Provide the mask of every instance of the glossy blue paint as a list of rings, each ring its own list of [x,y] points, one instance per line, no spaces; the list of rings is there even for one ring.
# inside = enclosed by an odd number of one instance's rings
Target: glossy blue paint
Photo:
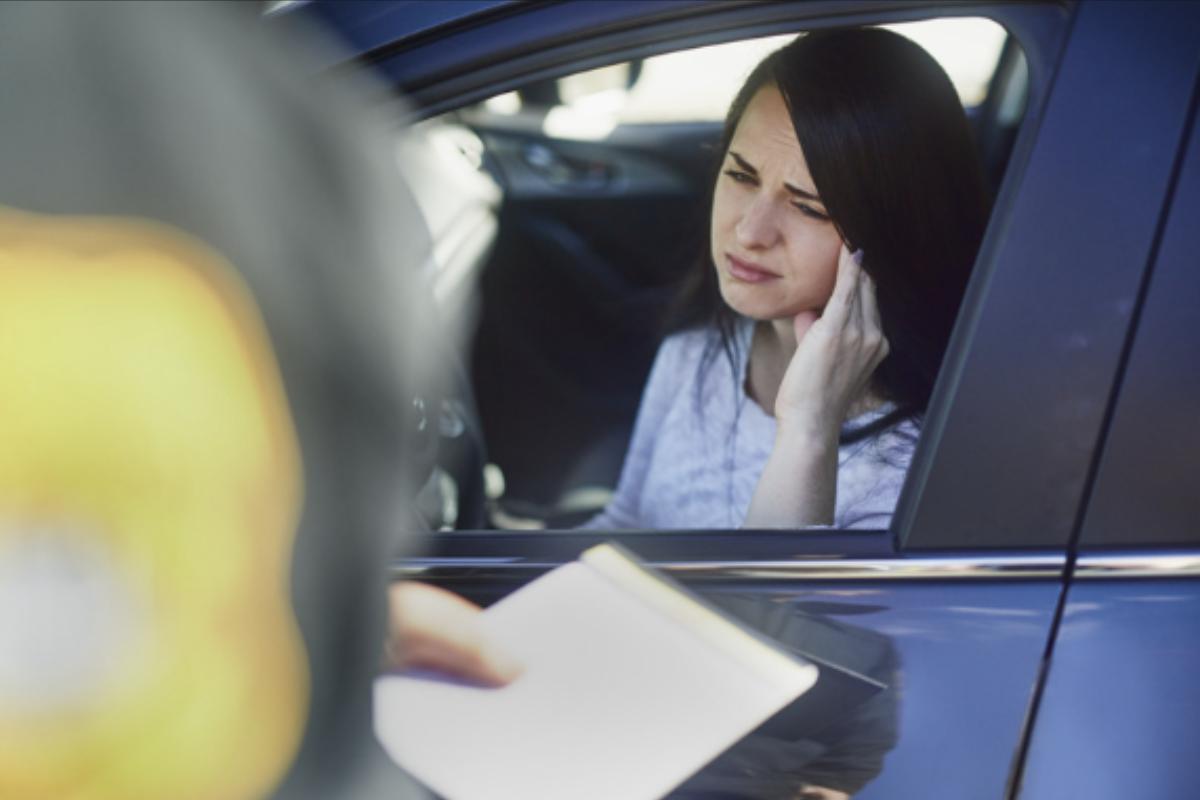
[[[1115,581],[1082,581],[1071,586],[1026,764],[1021,800],[1057,800],[1068,797],[1107,798],[1200,798],[1200,684],[1200,580],[1147,580],[1119,583]]]
[[[918,582],[902,585],[864,582],[747,587],[736,590],[704,590],[714,600],[753,593],[774,605],[783,604],[801,615],[816,610],[828,621],[882,634],[890,641],[899,660],[899,741],[885,757],[882,772],[854,797],[862,800],[921,796],[955,798],[999,797],[1007,780],[1042,658],[1058,594],[1058,583],[1050,582],[956,583]],[[805,642],[787,642],[803,651]]]

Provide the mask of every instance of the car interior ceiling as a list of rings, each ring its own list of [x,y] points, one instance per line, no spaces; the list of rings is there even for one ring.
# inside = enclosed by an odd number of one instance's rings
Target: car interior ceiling
[[[664,316],[680,280],[699,256],[708,219],[703,203],[721,123],[621,126],[601,142],[549,138],[537,124],[517,124],[464,110],[421,124],[425,131],[450,143],[422,155],[425,175],[409,176],[435,238],[433,273],[439,309],[457,331],[440,357],[456,365],[441,411],[442,452],[425,516],[432,527],[568,528],[581,523],[604,506],[617,481],[646,376],[663,333]],[[1022,50],[1008,37],[983,102],[967,109],[991,191],[997,192],[1017,134],[1028,84]],[[486,500],[482,464],[491,463]]]

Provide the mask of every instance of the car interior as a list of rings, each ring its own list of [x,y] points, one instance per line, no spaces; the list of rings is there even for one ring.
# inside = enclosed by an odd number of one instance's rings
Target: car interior
[[[527,84],[514,92],[425,120],[400,141],[401,163],[435,240],[432,260],[425,267],[448,337],[438,360],[450,365],[449,389],[427,409],[439,434],[438,464],[421,495],[422,514],[431,529],[559,529],[575,527],[603,508],[616,485],[646,376],[664,332],[664,321],[679,283],[702,255],[707,241],[707,199],[723,120],[720,116],[738,82],[759,59],[789,36],[705,48],[671,74],[661,63],[688,53],[662,55]],[[990,19],[907,22],[894,27],[931,49],[959,87],[991,192],[999,188],[1024,111],[1029,82],[1025,58],[1016,40]],[[687,73],[706,60],[732,76],[728,95],[710,87],[715,77]],[[746,52],[732,69],[718,57],[722,47]],[[648,97],[638,93],[656,83],[668,88]]]

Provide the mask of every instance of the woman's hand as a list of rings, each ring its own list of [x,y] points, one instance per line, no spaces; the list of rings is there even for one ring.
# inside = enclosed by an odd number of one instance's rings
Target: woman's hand
[[[490,686],[504,686],[520,675],[521,668],[501,650],[486,639],[479,620],[480,608],[459,596],[431,585],[408,581],[401,581],[389,585],[389,632],[386,650],[389,666],[395,669],[419,668],[435,670],[451,676]]]
[[[832,296],[821,314],[800,314],[793,322],[799,344],[786,369],[775,402],[776,440],[753,497],[744,526],[748,528],[788,528],[832,524],[835,509],[839,435],[842,421],[868,384],[871,374],[888,353],[875,298],[874,284],[843,245],[839,258],[837,278]]]
[[[798,345],[782,380],[775,402],[775,416],[780,427],[789,429],[788,433],[813,439],[836,438],[849,409],[867,386],[872,374],[888,353],[888,344],[883,334],[873,282],[859,266],[860,252],[852,255],[844,244],[840,250],[836,282],[830,300],[821,314],[801,314],[793,320]]]

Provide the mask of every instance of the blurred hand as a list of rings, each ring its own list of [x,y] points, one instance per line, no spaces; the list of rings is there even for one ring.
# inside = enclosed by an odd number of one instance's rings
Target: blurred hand
[[[451,592],[426,584],[409,581],[401,581],[389,585],[389,635],[386,650],[389,666],[396,669],[420,668],[433,670],[488,686],[503,686],[514,680],[521,673],[521,667],[510,657],[487,640],[480,623],[478,606]]]

